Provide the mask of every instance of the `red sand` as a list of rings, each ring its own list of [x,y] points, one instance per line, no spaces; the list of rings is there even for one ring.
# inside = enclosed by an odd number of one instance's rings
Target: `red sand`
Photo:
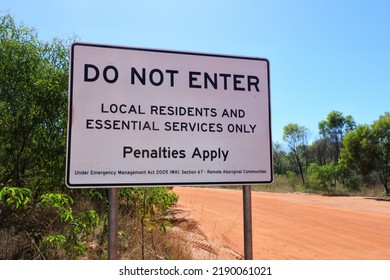
[[[390,201],[372,198],[356,197],[331,197],[303,194],[287,194],[256,192],[252,192],[253,246],[253,258],[278,260],[291,259],[330,259],[334,260],[351,259],[381,259],[390,260]],[[174,191],[179,195],[179,206],[189,211],[191,218],[198,222],[200,228],[209,240],[215,240],[237,252],[243,255],[243,234],[242,191],[232,190],[185,187],[175,187]]]

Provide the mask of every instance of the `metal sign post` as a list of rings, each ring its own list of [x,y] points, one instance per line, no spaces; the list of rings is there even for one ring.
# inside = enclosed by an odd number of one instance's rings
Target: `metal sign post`
[[[251,195],[251,186],[249,185],[244,185],[243,188],[243,204],[244,226],[244,259],[247,260],[253,260],[253,256],[252,235],[252,216]]]
[[[108,199],[109,203],[108,218],[108,259],[110,260],[114,260],[118,259],[118,245],[117,247],[118,239],[118,199],[119,189],[115,188],[109,188],[109,194]]]

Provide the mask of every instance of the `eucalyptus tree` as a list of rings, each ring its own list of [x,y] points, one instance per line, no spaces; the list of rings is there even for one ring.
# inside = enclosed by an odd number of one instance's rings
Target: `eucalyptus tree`
[[[330,157],[330,161],[337,165],[339,158],[342,145],[342,140],[345,134],[355,128],[356,124],[354,120],[351,115],[343,116],[342,112],[336,111],[331,111],[327,116],[326,120],[321,121],[318,126],[319,126],[320,135],[321,135],[327,140],[329,157]]]
[[[284,127],[283,139],[286,143],[291,155],[291,161],[296,168],[301,178],[303,185],[305,182],[304,174],[308,164],[307,157],[308,137],[308,133],[309,133],[308,129],[295,123],[290,123]]]
[[[347,166],[355,170],[362,175],[366,175],[375,172],[378,176],[382,184],[387,195],[390,194],[389,184],[390,178],[390,113],[385,113],[376,121],[371,124],[373,125],[359,125],[355,130],[348,133],[343,140],[343,148],[341,154],[341,158],[346,162]]]

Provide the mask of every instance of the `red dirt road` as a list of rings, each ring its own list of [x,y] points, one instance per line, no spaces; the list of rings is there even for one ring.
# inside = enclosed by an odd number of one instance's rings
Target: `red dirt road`
[[[274,260],[297,259],[318,260],[369,259],[380,260],[378,259],[390,260],[390,201],[372,198],[356,197],[331,197],[303,194],[287,194],[256,192],[252,192],[253,246],[253,259],[269,259]],[[239,254],[243,255],[243,236],[242,191],[232,190],[184,187],[175,187],[174,191],[179,195],[179,208],[186,210],[191,219],[197,221],[199,227],[209,241],[216,242],[231,249]]]

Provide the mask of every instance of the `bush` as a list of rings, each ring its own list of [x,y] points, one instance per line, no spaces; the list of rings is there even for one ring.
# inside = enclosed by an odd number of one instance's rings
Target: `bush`
[[[337,168],[333,163],[321,166],[314,163],[311,163],[308,170],[309,176],[310,186],[313,190],[318,191],[330,193],[334,193],[336,188],[337,172]]]

